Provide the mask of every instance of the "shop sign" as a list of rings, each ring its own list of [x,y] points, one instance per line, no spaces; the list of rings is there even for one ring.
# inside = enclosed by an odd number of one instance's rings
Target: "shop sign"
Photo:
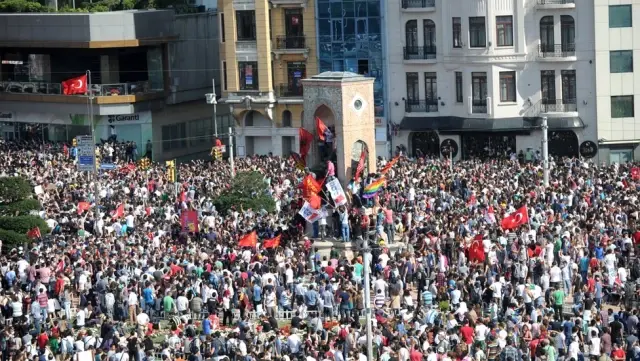
[[[109,123],[120,122],[124,122],[139,121],[140,119],[140,115],[138,114],[130,114],[126,115],[108,115],[108,121]]]
[[[452,139],[444,139],[440,146],[440,151],[443,157],[448,158],[452,156],[454,159],[457,155],[459,150],[458,144]]]
[[[13,117],[13,113],[9,112],[0,112],[0,119],[5,119],[3,120],[12,119]]]
[[[598,146],[595,142],[588,140],[590,141],[585,141],[580,144],[579,151],[581,156],[588,159],[592,158],[596,156],[598,150]]]

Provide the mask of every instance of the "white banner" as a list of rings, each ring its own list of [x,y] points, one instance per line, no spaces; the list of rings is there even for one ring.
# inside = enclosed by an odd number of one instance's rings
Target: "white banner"
[[[334,179],[326,184],[327,188],[329,191],[333,200],[337,206],[339,206],[347,204],[347,199],[344,191],[338,179],[334,177]]]
[[[323,209],[315,210],[317,209],[312,208],[309,202],[305,202],[301,209],[299,213],[307,222],[312,223],[317,221],[321,218],[327,216],[326,211]]]

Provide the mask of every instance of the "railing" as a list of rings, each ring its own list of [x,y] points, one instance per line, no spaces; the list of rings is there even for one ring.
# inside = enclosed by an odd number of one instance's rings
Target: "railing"
[[[16,93],[27,94],[50,95],[63,95],[63,89],[61,83],[27,82],[0,82],[0,93]],[[150,88],[149,82],[144,81],[142,82],[107,84],[92,84],[91,89],[86,93],[91,93],[95,96],[106,96],[129,95],[142,94],[156,91]],[[87,94],[77,94],[80,95],[89,95]]]
[[[569,112],[577,112],[577,104],[576,99],[542,99],[540,111],[543,113],[560,112],[560,113]]]
[[[475,114],[486,114],[487,112],[487,102],[483,100],[484,101],[477,100],[473,100],[472,103],[472,113]]]
[[[425,47],[404,47],[404,60],[419,60],[432,59],[436,59],[436,46],[429,46]]]
[[[575,0],[539,0],[537,1],[538,5],[558,5],[575,4]]]
[[[303,96],[303,89],[300,85],[300,87],[291,86],[288,84],[279,84],[276,90],[277,96],[280,97],[299,97]]]
[[[431,100],[412,100],[410,99],[405,102],[405,112],[409,113],[416,112],[438,112],[438,105],[437,101]]]
[[[275,49],[280,50],[306,49],[306,45],[305,36],[290,36],[284,35],[286,36],[276,36]]]
[[[576,56],[576,52],[575,43],[571,43],[567,44],[539,44],[539,56],[543,58],[563,58]]]
[[[435,0],[402,0],[402,8],[406,9],[409,8],[420,8],[435,7]]]

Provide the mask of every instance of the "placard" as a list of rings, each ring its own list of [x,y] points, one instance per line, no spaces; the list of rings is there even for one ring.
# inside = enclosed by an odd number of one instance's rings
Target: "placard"
[[[327,188],[330,193],[332,198],[337,206],[345,205],[347,203],[347,199],[343,189],[337,178],[336,178],[326,184]]]

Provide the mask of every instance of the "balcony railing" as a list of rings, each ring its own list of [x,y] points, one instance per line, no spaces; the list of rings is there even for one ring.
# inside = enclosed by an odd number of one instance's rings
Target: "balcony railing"
[[[486,114],[487,112],[487,102],[483,100],[475,100],[475,98],[472,102],[472,113],[475,114]]]
[[[577,104],[576,99],[543,99],[541,106],[541,112],[544,113],[558,112],[560,113],[573,112],[577,112]]]
[[[405,9],[426,8],[431,7],[435,7],[435,0],[402,0],[402,8]]]
[[[575,43],[570,43],[566,44],[539,44],[539,57],[544,58],[563,58],[572,57],[576,56],[576,50]]]
[[[58,83],[30,82],[0,82],[0,93],[17,93],[43,95],[63,95],[62,85]],[[161,89],[155,90],[150,88],[149,82],[145,81],[141,82],[108,84],[92,84],[90,93],[96,96],[107,96],[130,95],[149,93],[155,91],[161,91]]]
[[[537,4],[540,5],[562,5],[575,4],[575,0],[537,0]]]
[[[423,60],[436,59],[436,46],[428,46],[426,47],[404,47],[404,60]]]
[[[429,113],[434,112],[438,112],[438,105],[437,101],[433,100],[414,100],[410,99],[405,102],[405,112],[409,113],[416,112],[425,112]]]
[[[306,45],[305,36],[290,36],[284,35],[286,36],[276,36],[275,49],[280,50],[286,50],[305,49]]]
[[[279,84],[276,90],[277,90],[277,96],[280,97],[302,97],[303,95],[303,88],[301,87],[291,86],[288,84]]]

